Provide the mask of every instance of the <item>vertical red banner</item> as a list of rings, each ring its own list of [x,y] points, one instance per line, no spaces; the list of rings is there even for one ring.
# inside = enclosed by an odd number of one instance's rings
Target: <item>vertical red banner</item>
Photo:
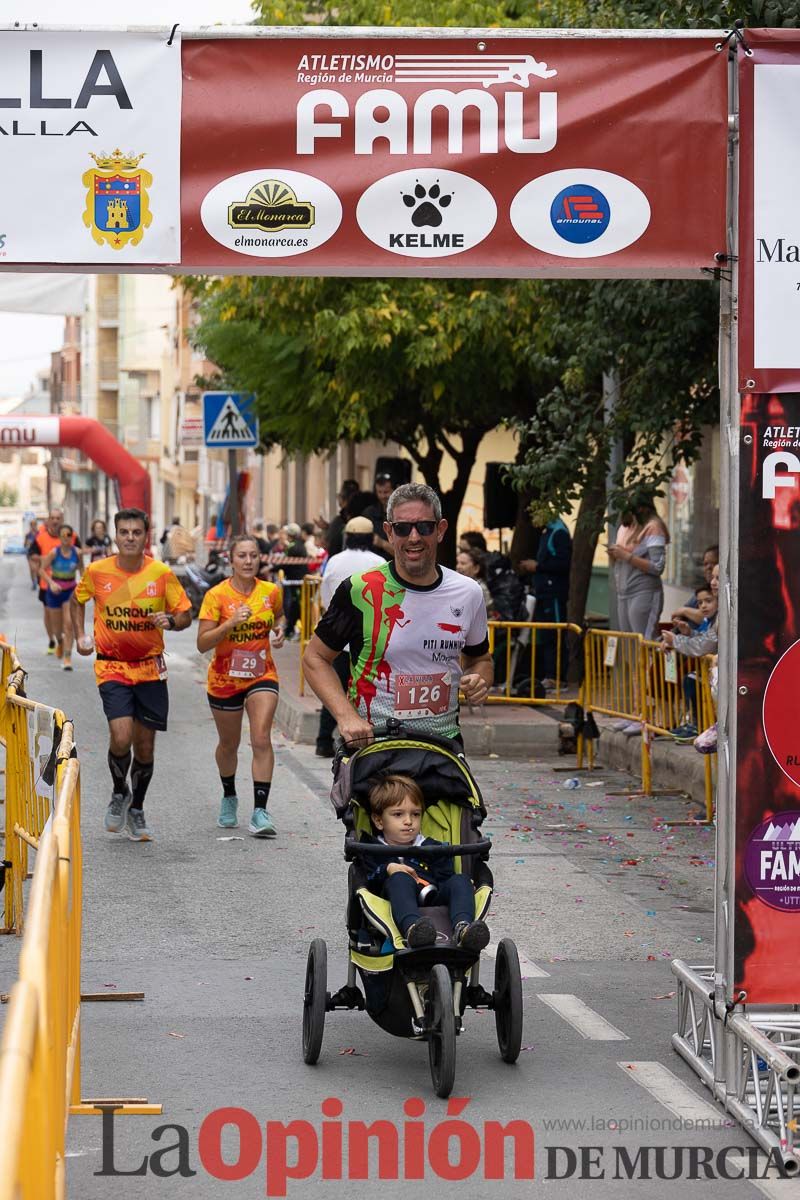
[[[796,1003],[800,997],[800,955],[797,950],[800,933],[800,393],[744,395],[741,422],[740,520],[738,600],[736,891],[735,934],[735,988],[747,991],[747,1004]]]

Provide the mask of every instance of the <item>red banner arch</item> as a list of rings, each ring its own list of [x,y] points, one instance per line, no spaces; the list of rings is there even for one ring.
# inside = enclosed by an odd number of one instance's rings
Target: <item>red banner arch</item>
[[[96,419],[83,416],[42,415],[21,417],[8,416],[0,418],[0,447],[64,446],[80,450],[117,483],[120,507],[137,507],[151,515],[151,480],[146,468]]]

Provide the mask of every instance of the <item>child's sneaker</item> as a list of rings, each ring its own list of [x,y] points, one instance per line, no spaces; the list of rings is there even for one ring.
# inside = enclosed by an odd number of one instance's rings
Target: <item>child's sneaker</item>
[[[459,923],[454,930],[454,940],[457,947],[472,952],[478,953],[488,945],[490,938],[490,933],[487,925],[482,920],[477,920],[470,923],[464,922]]]
[[[407,945],[411,948],[415,948],[433,945],[436,941],[436,929],[432,922],[426,918],[421,918],[409,928],[406,937]]]

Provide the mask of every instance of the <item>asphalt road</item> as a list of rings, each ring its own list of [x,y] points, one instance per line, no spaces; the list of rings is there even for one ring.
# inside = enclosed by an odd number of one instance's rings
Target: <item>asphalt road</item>
[[[330,990],[345,982],[343,832],[329,804],[329,764],[278,735],[272,810],[280,834],[272,841],[253,840],[242,826],[232,838],[215,825],[220,789],[213,758],[214,731],[204,694],[204,667],[190,631],[168,635],[171,708],[169,732],[157,738],[156,771],[146,807],[156,840],[140,845],[101,829],[109,792],[105,726],[89,660],[77,659],[72,675],[46,654],[40,611],[21,561],[4,560],[0,582],[0,630],[16,641],[32,697],[63,708],[75,724],[82,768],[84,855],[84,992],[145,991],[145,1002],[83,1004],[82,1095],[144,1097],[163,1104],[163,1117],[118,1117],[104,1175],[101,1119],[75,1116],[69,1126],[68,1194],[81,1200],[129,1200],[162,1195],[243,1200],[280,1192],[282,1145],[289,1165],[288,1195],[327,1199],[419,1196],[421,1190],[443,1197],[621,1197],[637,1186],[653,1198],[685,1196],[690,1148],[753,1145],[711,1102],[701,1084],[669,1047],[675,1019],[671,957],[701,964],[712,960],[713,832],[669,826],[686,813],[680,800],[614,796],[632,781],[603,771],[567,791],[562,761],[475,760],[473,766],[488,805],[496,890],[490,917],[493,941],[511,936],[523,955],[525,1030],[519,1063],[507,1067],[498,1056],[492,1016],[468,1013],[466,1033],[458,1040],[455,1096],[470,1099],[446,1132],[447,1105],[432,1095],[425,1045],[388,1037],[363,1013],[330,1013],[319,1065],[307,1068],[299,1055],[303,982],[308,943],[319,936],[328,942]],[[354,1178],[347,1153],[354,1122],[392,1122],[409,1153],[380,1180],[374,1152],[365,1181]],[[536,1181],[517,1177],[509,1150],[500,1180],[484,1178],[491,1137],[484,1123],[519,1121],[536,1135]],[[215,1178],[211,1132],[201,1160],[197,1133],[208,1114],[223,1108],[246,1110],[242,1148],[231,1125],[222,1135],[223,1160],[252,1170],[245,1178]],[[623,1154],[655,1145],[684,1148],[677,1179],[626,1180]],[[776,1195],[785,1185],[704,1180],[703,1197]],[[466,1166],[459,1182],[439,1178],[445,1132],[460,1133]],[[421,1136],[431,1155],[422,1180],[412,1178],[414,1136]],[[3,991],[13,979],[14,957],[8,939],[0,939]],[[239,794],[249,796],[247,745],[240,756]],[[341,1172],[336,1164],[335,1142],[340,1133],[345,1147]],[[412,1122],[402,1106],[414,1096],[421,1101]],[[492,960],[488,956],[482,982],[491,987]],[[671,1149],[661,1174],[673,1174]],[[290,1121],[303,1146],[284,1131]],[[326,1097],[340,1101],[322,1115]]]

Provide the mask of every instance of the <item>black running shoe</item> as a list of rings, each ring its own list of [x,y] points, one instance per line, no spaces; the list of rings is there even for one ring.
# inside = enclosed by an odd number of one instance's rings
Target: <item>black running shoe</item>
[[[421,918],[414,924],[409,929],[406,936],[407,945],[411,948],[415,948],[427,946],[435,944],[436,940],[436,929],[432,922],[426,918]]]
[[[470,923],[463,922],[459,924],[454,932],[454,939],[457,946],[462,949],[472,952],[479,953],[488,945],[490,938],[490,933],[487,925],[482,920],[477,920]]]

